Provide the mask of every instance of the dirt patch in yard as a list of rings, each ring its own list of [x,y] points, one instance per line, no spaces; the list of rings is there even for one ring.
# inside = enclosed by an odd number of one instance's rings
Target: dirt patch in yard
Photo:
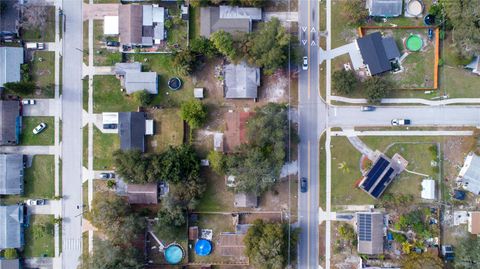
[[[259,89],[259,95],[260,101],[280,103],[284,102],[288,102],[288,76],[286,72],[282,69],[276,72],[272,75],[269,76],[263,75],[262,79],[262,83]]]

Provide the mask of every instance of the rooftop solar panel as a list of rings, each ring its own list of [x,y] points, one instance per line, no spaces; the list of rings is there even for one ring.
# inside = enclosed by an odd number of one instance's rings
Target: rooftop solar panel
[[[359,214],[358,226],[359,238],[360,241],[370,241],[372,240],[371,227],[371,215],[369,214]]]
[[[381,194],[388,184],[390,179],[391,174],[395,171],[394,170],[393,168],[389,168],[389,169],[382,178],[375,188],[370,194],[376,198]]]
[[[383,172],[385,168],[389,165],[388,161],[381,157],[367,175],[367,178],[362,185],[363,188],[368,192],[369,192],[371,188],[374,184],[378,178]]]

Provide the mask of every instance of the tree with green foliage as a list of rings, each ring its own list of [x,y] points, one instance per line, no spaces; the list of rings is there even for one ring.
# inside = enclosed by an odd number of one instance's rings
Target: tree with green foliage
[[[379,104],[381,101],[381,99],[385,98],[391,90],[392,86],[391,82],[387,80],[377,76],[374,76],[369,78],[362,83],[362,87],[364,88],[367,98],[368,103],[371,104]]]
[[[208,161],[209,159],[210,166],[215,172],[221,175],[224,175],[225,173],[226,159],[224,155],[220,152],[213,150],[211,151],[210,151],[207,157]]]
[[[16,249],[14,248],[8,248],[4,250],[3,253],[4,258],[8,260],[15,259],[19,258],[18,257],[18,254]]]
[[[287,260],[288,252],[291,251],[290,257],[295,257],[294,251],[297,243],[298,231],[291,231],[290,242],[289,246],[288,235],[289,230],[288,225],[277,223],[267,223],[258,218],[248,230],[244,238],[245,248],[245,254],[249,257],[250,261],[256,268],[263,269],[283,269],[287,264]]]
[[[338,228],[338,232],[341,237],[345,240],[348,241],[352,241],[356,240],[356,234],[352,225],[348,224],[349,223],[344,223]]]
[[[226,32],[223,30],[219,30],[214,33],[210,36],[210,40],[211,40],[215,48],[222,54],[230,61],[235,61],[238,57],[238,53],[234,42],[233,37],[230,33]]]
[[[480,54],[480,16],[478,11],[479,3],[475,0],[451,0],[447,1],[441,1],[449,21],[453,27],[452,33],[454,43],[455,43],[460,53],[464,56],[471,57],[471,56]]]
[[[189,2],[191,7],[195,8],[199,7],[203,7],[208,6],[209,2],[209,0],[190,0]]]
[[[148,91],[144,90],[136,92],[133,94],[136,101],[140,103],[140,105],[144,107],[148,106],[151,102],[152,98],[152,96]]]
[[[160,177],[168,182],[176,184],[177,183],[181,183],[187,181],[191,179],[195,179],[199,176],[200,166],[200,161],[195,151],[192,146],[188,145],[183,145],[176,147],[169,147],[167,151],[162,154],[161,165],[162,169]]]
[[[196,56],[194,52],[190,49],[184,49],[186,50],[182,50],[174,52],[174,56],[173,61],[175,66],[176,66],[185,74],[190,74],[194,71],[196,64]]]
[[[144,264],[142,255],[140,253],[135,247],[131,246],[126,247],[113,244],[108,240],[96,239],[92,252],[82,255],[80,262],[79,269],[94,269],[119,268],[140,269],[145,267]],[[129,239],[133,241],[133,238]]]
[[[182,119],[186,121],[191,128],[194,129],[198,128],[202,126],[206,120],[207,116],[207,110],[206,108],[201,101],[195,99],[191,99],[191,100],[186,101],[181,104],[180,113]]]
[[[369,15],[368,11],[365,7],[365,2],[362,0],[350,0],[345,2],[343,5],[343,16],[345,16],[348,20],[351,25],[357,26],[362,24],[366,19]]]
[[[186,213],[183,207],[182,207],[178,205],[171,205],[167,206],[163,206],[158,212],[158,216],[157,214],[159,225],[165,226],[169,226],[174,225],[172,226],[180,227],[186,224]]]
[[[258,30],[248,35],[247,39],[242,47],[247,56],[248,62],[253,65],[264,68],[265,74],[271,74],[285,65],[288,59],[288,48],[290,40],[290,35],[281,24],[278,18],[273,18],[271,21],[260,23]]]
[[[248,144],[244,144],[238,147],[235,153],[227,156],[225,162],[225,170],[227,174],[235,176],[236,191],[247,192],[251,192],[260,195],[272,187],[279,177],[281,169],[286,160],[289,139],[295,141],[296,134],[289,129],[288,116],[288,107],[282,104],[270,103],[255,110],[255,114],[248,120],[247,127],[247,138]]]
[[[433,253],[429,252],[427,252],[420,254],[413,252],[411,253],[403,256],[401,263],[402,263],[402,268],[405,269],[440,269],[444,268],[444,265],[442,261],[438,256]]]
[[[190,49],[197,54],[204,56],[208,58],[212,58],[217,55],[218,52],[212,41],[204,37],[198,37],[190,41]]]
[[[468,237],[461,239],[455,250],[455,268],[460,269],[471,269],[478,268],[480,261],[480,238],[476,237]]]
[[[394,241],[401,244],[407,241],[407,237],[403,234],[402,233],[392,232],[392,234]]]
[[[349,71],[342,69],[341,70],[335,71],[332,76],[332,83],[333,89],[337,91],[342,94],[346,94],[347,95],[355,91],[359,83],[358,79],[355,74],[355,72],[351,70]]]
[[[125,151],[121,150],[116,150],[113,154],[114,163],[116,168],[116,173],[122,177],[127,183],[142,184],[153,182],[159,180],[158,175],[158,171],[151,169],[151,164],[150,160],[147,155],[143,154],[140,150],[129,150]]]
[[[33,93],[36,87],[35,83],[28,81],[20,81],[18,82],[10,82],[4,83],[3,87],[7,90],[21,95],[29,95]]]

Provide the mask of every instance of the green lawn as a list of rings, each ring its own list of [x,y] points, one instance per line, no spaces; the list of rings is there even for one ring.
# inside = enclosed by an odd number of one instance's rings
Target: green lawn
[[[233,192],[227,190],[224,177],[215,173],[209,168],[202,168],[201,171],[201,176],[206,179],[207,187],[201,198],[197,207],[196,206],[196,211],[203,212],[215,212],[222,211],[227,212],[233,210],[234,195]]]
[[[120,81],[116,77],[112,75],[102,76],[93,76],[93,113],[110,112],[117,112],[136,111],[140,105],[132,96],[128,96],[121,91]]]
[[[36,84],[41,90],[40,94],[35,93],[33,97],[37,98],[41,97],[46,98],[53,98],[55,93],[55,53],[48,51],[36,51],[34,55],[33,61],[31,65],[31,70],[32,78]]]
[[[55,6],[47,6],[48,10],[47,12],[48,16],[47,15],[46,23],[44,29],[26,29],[21,31],[21,36],[24,41],[45,42],[55,42]]]
[[[184,134],[184,128],[183,121],[179,115],[179,109],[166,108],[168,109],[156,110],[152,111],[149,115],[153,117],[155,125],[155,135],[151,136],[147,136],[147,148],[149,152],[162,152],[166,150],[169,146],[177,146],[183,144]]]
[[[180,19],[181,15],[181,10],[175,7],[169,9],[169,15],[173,17],[171,20],[172,22],[172,27],[168,31],[167,39],[167,43],[169,47],[180,48],[186,48],[188,40],[188,22]]]
[[[83,60],[84,64],[88,66],[88,54],[89,50],[88,35],[88,20],[87,20],[83,22]]]
[[[326,155],[325,146],[326,136],[327,135],[323,134],[320,139],[319,144],[320,151],[319,152],[319,183],[320,181],[319,188],[319,203],[320,207],[324,210],[326,210]]]
[[[20,140],[20,145],[54,145],[54,117],[34,116],[27,116],[22,118],[22,132]],[[33,129],[42,122],[46,123],[47,127],[41,133],[37,134],[33,134]]]
[[[53,198],[55,194],[54,185],[54,155],[35,155],[33,158],[31,167],[25,169],[24,174],[24,195],[9,195],[1,198],[3,204],[14,204],[32,198],[34,199],[39,198],[44,198],[49,199]]]
[[[113,152],[120,148],[120,142],[118,134],[105,134],[101,132],[98,128],[94,126],[93,139],[93,143],[94,157],[93,166],[94,170],[113,169]]]
[[[83,164],[84,167],[88,168],[88,125],[87,125],[82,128],[83,148],[82,160]]]
[[[331,6],[332,27],[331,28],[331,42],[332,48],[334,48],[347,44],[350,39],[354,38],[357,34],[356,27],[348,25],[348,21],[347,17],[343,15],[342,8],[343,10],[343,4],[347,1],[332,1]]]
[[[23,255],[25,258],[36,257],[54,257],[54,215],[30,215],[30,220],[29,227],[25,229],[25,245]]]
[[[181,102],[193,98],[193,84],[190,77],[186,76],[182,76],[174,66],[173,62],[173,58],[171,55],[161,54],[127,54],[127,61],[137,61],[142,63],[145,70],[149,70],[157,72],[159,76],[159,94],[153,99],[152,104],[157,104],[166,107],[179,107]],[[182,88],[177,91],[171,91],[168,87],[168,79],[177,75],[182,81]]]
[[[88,181],[86,181],[82,183],[82,197],[83,203],[86,207],[85,210],[89,210],[88,195]]]
[[[189,24],[190,22],[189,29],[189,35],[190,39],[193,39],[200,36],[200,9],[199,7],[195,7],[189,6]]]
[[[88,102],[89,96],[88,92],[89,76],[87,76],[82,79],[83,87],[82,97],[83,99],[83,109],[88,112]]]
[[[108,40],[114,41],[118,41],[118,37],[110,37],[104,36],[103,31],[103,20],[93,20],[93,33],[94,41],[93,39],[94,63],[95,66],[111,66],[118,62],[121,62],[121,54],[118,50],[108,49],[105,46],[105,41]]]
[[[375,200],[362,190],[356,187],[355,185],[362,176],[359,166],[361,155],[350,143],[346,137],[331,137],[331,154],[332,158],[331,163],[331,176],[332,182],[331,191],[332,205],[355,205],[372,204]],[[345,163],[348,169],[339,169],[339,164]]]

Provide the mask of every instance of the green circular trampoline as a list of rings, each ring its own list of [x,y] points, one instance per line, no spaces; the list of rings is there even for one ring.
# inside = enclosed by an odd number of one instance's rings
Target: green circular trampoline
[[[417,35],[410,35],[407,39],[405,44],[407,49],[414,52],[417,51],[419,51],[423,46],[423,40]]]

